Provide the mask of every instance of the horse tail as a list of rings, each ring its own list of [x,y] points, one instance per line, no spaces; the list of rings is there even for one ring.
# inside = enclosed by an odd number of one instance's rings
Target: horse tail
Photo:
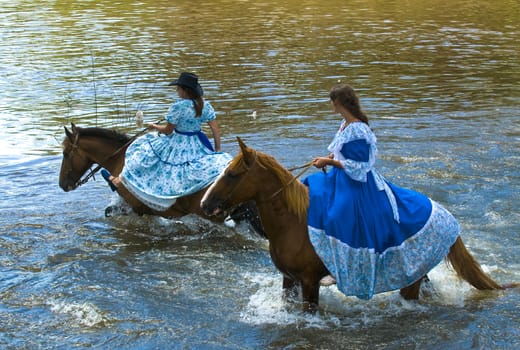
[[[484,272],[482,270],[479,264],[467,249],[459,236],[456,241],[451,247],[447,257],[448,260],[454,269],[458,276],[462,278],[476,288],[480,290],[502,290],[506,288],[500,285]]]

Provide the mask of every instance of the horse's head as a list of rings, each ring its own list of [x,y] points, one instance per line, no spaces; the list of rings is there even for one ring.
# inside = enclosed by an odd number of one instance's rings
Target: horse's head
[[[237,137],[238,142],[241,150],[206,192],[201,202],[201,207],[207,215],[216,215],[240,203],[253,199],[257,194],[259,189],[262,185],[262,179],[257,172],[261,166],[257,161],[257,152],[251,148],[247,147],[241,139]]]
[[[63,150],[63,158],[60,171],[59,186],[66,192],[73,190],[77,187],[77,184],[83,174],[91,167],[94,162],[85,153],[79,146],[80,133],[77,127],[71,122],[71,130],[64,126],[66,136],[62,144]]]
[[[65,191],[70,191],[76,188],[80,184],[88,179],[94,173],[90,173],[82,182],[79,182],[81,178],[94,163],[109,170],[113,174],[119,174],[123,166],[126,147],[134,140],[128,136],[115,130],[96,127],[80,128],[72,124],[70,130],[65,127],[65,132],[66,136],[63,142],[63,159],[60,172],[59,186]]]

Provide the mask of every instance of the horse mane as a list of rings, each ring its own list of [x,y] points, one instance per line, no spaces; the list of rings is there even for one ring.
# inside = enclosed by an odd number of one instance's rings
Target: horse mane
[[[280,182],[281,182],[283,190],[280,192],[284,195],[289,211],[296,215],[301,222],[307,222],[307,213],[309,202],[308,188],[297,179],[294,176],[291,172],[284,167],[273,157],[262,152],[254,151],[256,154],[256,160],[261,166],[273,172]]]
[[[89,127],[85,128],[75,127],[78,132],[79,136],[95,137],[100,138],[107,139],[113,141],[117,143],[124,144],[130,141],[131,138],[126,134],[116,131],[117,130],[95,127]]]

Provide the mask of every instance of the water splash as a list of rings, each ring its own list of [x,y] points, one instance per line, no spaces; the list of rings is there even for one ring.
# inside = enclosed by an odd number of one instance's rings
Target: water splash
[[[55,300],[50,300],[49,304],[51,311],[55,313],[68,315],[73,326],[84,327],[104,327],[109,321],[105,314],[96,306],[88,302],[81,303]]]
[[[320,288],[320,312],[315,315],[308,315],[301,312],[301,296],[296,297],[298,301],[288,302],[282,298],[282,279],[280,275],[265,273],[244,273],[244,280],[248,280],[256,287],[240,316],[243,322],[254,325],[275,324],[280,326],[293,325],[306,328],[327,328],[336,327],[340,324],[344,327],[357,329],[376,324],[387,318],[410,313],[419,314],[428,314],[432,308],[440,305],[447,306],[464,307],[465,302],[475,290],[468,284],[458,279],[456,275],[442,263],[428,274],[430,281],[422,286],[420,299],[416,301],[410,301],[403,299],[397,291],[378,294],[369,300],[362,300],[355,297],[348,297],[344,295],[334,286]]]

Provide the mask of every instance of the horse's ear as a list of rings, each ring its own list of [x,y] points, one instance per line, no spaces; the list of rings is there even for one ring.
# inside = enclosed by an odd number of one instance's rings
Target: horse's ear
[[[236,137],[243,155],[243,159],[245,160],[246,164],[250,165],[254,160],[255,156],[254,155],[254,151],[250,148],[242,141],[240,137]]]
[[[237,141],[242,151],[245,151],[243,150],[248,148],[245,144],[240,137],[237,136]]]
[[[241,138],[237,136],[237,140],[241,150],[244,155],[251,153],[251,149],[243,142]]]
[[[72,132],[68,130],[66,126],[64,126],[66,136],[72,141],[73,141],[73,134]]]
[[[73,134],[76,134],[77,133],[77,129],[76,125],[72,122],[71,123],[71,129]]]

